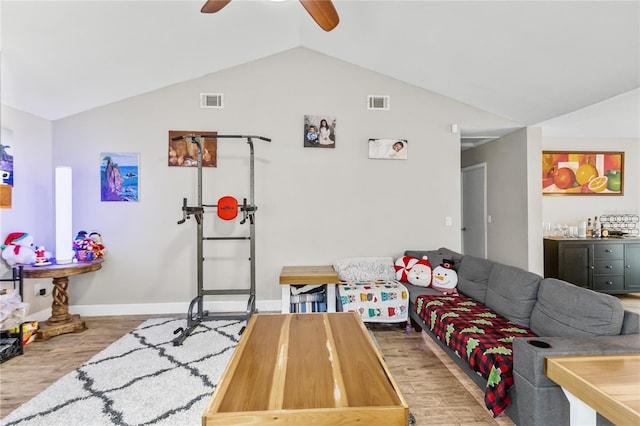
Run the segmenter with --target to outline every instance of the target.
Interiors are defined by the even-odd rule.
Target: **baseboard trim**
[[[78,314],[83,317],[102,316],[135,315],[167,315],[165,314],[187,315],[190,303],[151,303],[147,304],[122,304],[88,305],[73,305],[69,307],[70,314]],[[247,301],[205,301],[202,308],[212,313],[246,312],[247,308]],[[281,300],[277,300],[268,300],[256,301],[256,307],[258,311],[273,312],[281,312]],[[51,315],[51,309],[47,309],[28,315],[27,320],[32,321],[46,321]]]

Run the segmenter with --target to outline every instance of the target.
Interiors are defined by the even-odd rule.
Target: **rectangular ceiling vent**
[[[390,110],[390,97],[381,95],[369,95],[367,100],[369,110]]]
[[[223,94],[209,93],[200,93],[200,104],[201,108],[223,108]]]

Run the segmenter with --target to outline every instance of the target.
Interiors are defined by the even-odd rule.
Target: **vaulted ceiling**
[[[1,1],[1,103],[52,120],[241,64],[298,46],[303,46],[486,110],[525,125],[543,125],[561,135],[577,122],[588,135],[606,137],[640,137],[640,1],[334,1],[341,23],[329,33],[318,27],[297,1],[234,0],[216,15],[199,13],[204,0],[55,1]]]

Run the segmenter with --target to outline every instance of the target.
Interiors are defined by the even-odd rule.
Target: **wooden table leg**
[[[53,300],[52,305],[52,316],[48,319],[47,324],[52,325],[59,325],[67,323],[71,321],[71,316],[69,313],[69,307],[68,302],[69,300],[67,291],[69,279],[68,277],[61,277],[59,278],[53,278],[53,282],[54,286],[52,292],[52,296]]]
[[[69,299],[67,291],[69,281],[69,277],[57,277],[52,279],[54,285],[52,293],[52,315],[45,323],[40,325],[39,329],[36,335],[36,340],[45,340],[58,335],[74,332],[80,332],[86,330],[85,320],[81,320],[80,315],[71,315],[69,312]]]

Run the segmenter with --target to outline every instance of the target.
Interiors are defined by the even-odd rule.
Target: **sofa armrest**
[[[554,382],[547,378],[544,373],[545,357],[550,356],[577,355],[592,355],[636,353],[640,352],[640,335],[632,335],[600,336],[589,338],[545,337],[523,338],[517,338],[513,340],[514,371],[527,380],[535,387],[543,387],[558,386]]]
[[[631,311],[625,310],[624,313],[624,317],[622,327],[620,334],[625,335],[632,334],[636,334],[636,335],[640,334],[640,314]]]

